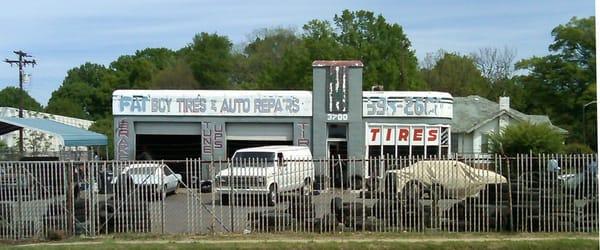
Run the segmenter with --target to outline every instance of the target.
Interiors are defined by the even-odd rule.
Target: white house
[[[528,122],[536,124],[544,123],[548,124],[561,133],[567,133],[567,131],[552,124],[548,116],[542,115],[528,115],[511,108],[509,97],[500,97],[499,104],[479,96],[473,95],[465,97],[454,97],[451,142],[451,151],[458,154],[479,155],[488,153],[488,138],[489,134],[500,130],[512,123],[519,122]]]

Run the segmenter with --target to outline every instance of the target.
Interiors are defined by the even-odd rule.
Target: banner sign
[[[453,113],[453,98],[449,93],[441,92],[414,92],[416,91],[402,92],[391,91],[381,92],[365,91],[363,94],[363,117],[421,117],[444,118],[452,119]]]
[[[156,115],[179,116],[312,116],[312,93],[308,91],[236,91],[214,90],[116,90],[113,94],[113,115]]]
[[[366,138],[369,145],[396,145],[403,146],[414,145],[418,146],[429,145],[440,145],[440,136],[442,127],[438,126],[418,125],[368,125]]]

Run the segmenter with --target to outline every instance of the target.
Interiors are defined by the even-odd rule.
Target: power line
[[[18,55],[18,60],[12,60],[6,59],[3,61],[13,66],[13,64],[18,65],[19,71],[19,86],[20,90],[19,113],[19,117],[23,119],[23,109],[24,103],[23,84],[24,72],[23,68],[30,64],[33,68],[36,64],[36,59],[30,60],[26,59],[32,57],[32,56],[20,50],[18,51],[13,51],[14,54]],[[23,152],[23,127],[19,131],[19,148],[21,155]]]

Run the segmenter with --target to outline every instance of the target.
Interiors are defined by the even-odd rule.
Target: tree
[[[195,79],[199,82],[202,89],[227,89],[231,87],[229,79],[233,64],[232,58],[232,44],[228,38],[224,36],[202,32],[194,37],[192,42],[178,52],[189,63]]]
[[[524,122],[509,125],[500,131],[490,134],[489,139],[489,147],[492,153],[507,155],[525,154],[532,153],[536,154],[543,153],[558,153],[562,152],[564,136],[547,124],[535,124]]]
[[[202,87],[199,83],[194,77],[192,70],[189,65],[184,60],[179,60],[173,65],[166,68],[158,72],[153,76],[150,84],[150,88],[155,89],[199,89]]]
[[[85,63],[79,67],[69,70],[60,88],[53,92],[46,108],[46,112],[50,113],[75,117],[85,119],[96,119],[105,116],[111,112],[112,91],[116,82],[114,72],[99,64]]]
[[[26,92],[21,90],[16,87],[7,87],[0,91],[0,107],[11,107],[18,108],[20,103],[21,95],[23,98],[23,108],[27,110],[38,111],[42,111],[42,106]]]
[[[455,96],[466,96],[475,94],[482,95],[486,95],[488,92],[488,83],[477,68],[472,58],[454,53],[439,51],[437,55],[430,55],[429,57],[437,60],[431,69],[425,68],[421,70],[423,77],[431,90],[448,92]]]
[[[400,25],[387,23],[385,19],[382,15],[375,16],[373,12],[363,10],[352,12],[348,10],[344,10],[341,15],[334,15],[334,22],[339,32],[335,36],[336,40],[342,47],[340,55],[345,59],[360,59],[365,64],[363,82],[363,89],[368,89],[373,85],[383,85],[390,90],[409,90],[422,89],[424,82],[419,78],[418,63],[410,42],[404,33],[403,29]]]
[[[102,118],[96,121],[90,126],[89,130],[102,134],[106,135],[108,140],[107,144],[108,150],[108,158],[111,159],[114,155],[114,138],[113,119],[113,115]],[[98,155],[103,158],[107,155],[106,148],[101,147],[99,150]]]
[[[568,141],[582,141],[582,108],[584,104],[595,98],[590,93],[590,88],[595,89],[596,67],[595,42],[595,16],[585,18],[573,18],[566,24],[560,25],[551,30],[555,40],[549,47],[551,54],[543,57],[534,57],[520,61],[516,65],[516,69],[527,70],[529,74],[516,78],[522,85],[529,101],[526,106],[524,111],[531,113],[546,114],[551,116],[556,124],[570,131]],[[594,133],[587,132],[588,140],[595,147]]]

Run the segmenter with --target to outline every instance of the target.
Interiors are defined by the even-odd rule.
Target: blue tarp
[[[38,131],[54,135],[62,139],[64,146],[103,146],[107,145],[107,136],[93,132],[80,128],[72,126],[46,119],[32,118],[4,117],[0,117],[0,135],[24,128]]]

